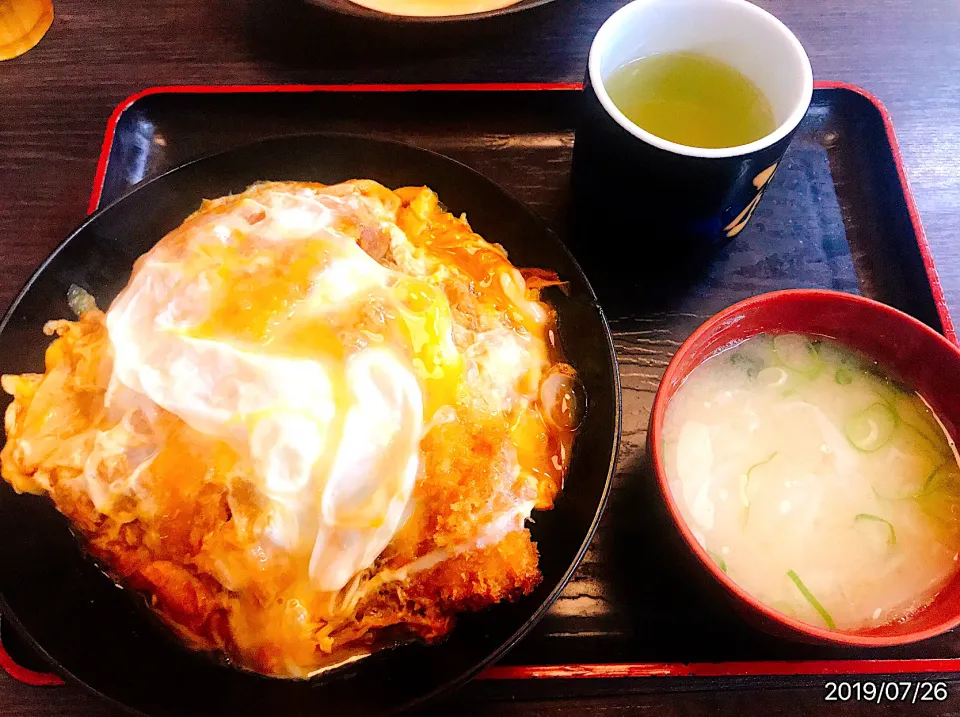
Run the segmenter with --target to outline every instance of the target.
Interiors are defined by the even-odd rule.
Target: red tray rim
[[[758,677],[949,673],[960,672],[960,658],[928,659],[910,659],[766,661],[703,663],[624,663],[494,666],[483,672],[477,679],[486,680],[654,678],[673,677]],[[442,92],[581,91],[582,83],[425,83],[421,84],[347,84],[229,85],[177,85],[149,87],[132,94],[117,105],[109,118],[94,179],[87,213],[95,213],[101,200],[109,158],[117,126],[122,114],[138,101],[148,96],[160,94],[297,93],[330,92]],[[847,90],[862,96],[876,107],[883,121],[906,205],[929,282],[937,312],[947,338],[957,344],[958,339],[907,175],[890,113],[875,95],[854,84],[837,81],[817,81],[814,88]],[[32,685],[60,685],[64,682],[57,675],[30,670],[17,665],[0,643],[0,666],[14,679]]]

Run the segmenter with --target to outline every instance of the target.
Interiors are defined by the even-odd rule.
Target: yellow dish
[[[349,0],[353,3],[369,9],[388,14],[412,17],[441,17],[473,14],[497,10],[517,4],[521,0]]]

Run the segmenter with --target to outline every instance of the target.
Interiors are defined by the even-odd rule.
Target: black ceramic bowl
[[[308,180],[333,183],[353,178],[373,178],[388,186],[430,185],[453,213],[466,212],[475,231],[507,248],[515,265],[553,269],[569,284],[566,292],[553,287],[546,296],[558,312],[558,332],[567,357],[582,379],[589,404],[574,447],[569,474],[554,510],[536,514],[532,531],[539,548],[543,581],[528,597],[462,617],[444,642],[432,646],[413,644],[388,650],[309,681],[271,679],[241,671],[187,650],[154,622],[129,591],[118,589],[84,554],[66,522],[45,498],[18,494],[0,481],[0,608],[53,669],[134,712],[155,715],[232,715],[367,715],[394,712],[463,683],[501,655],[529,631],[563,589],[590,542],[608,494],[619,442],[620,404],[617,366],[609,329],[586,278],[566,248],[530,210],[476,172],[448,158],[407,145],[342,135],[313,135],[272,139],[191,163],[147,183],[85,221],[35,274],[0,324],[0,373],[18,373],[42,370],[48,338],[41,333],[44,321],[71,316],[65,298],[70,284],[82,285],[106,307],[127,281],[134,261],[199,206],[201,200],[240,191],[257,180]]]
[[[512,5],[502,8],[477,13],[443,16],[406,16],[389,14],[369,9],[348,0],[304,0],[313,5],[345,16],[403,25],[447,25],[468,22],[475,22],[508,16],[553,2],[553,0],[522,0]]]

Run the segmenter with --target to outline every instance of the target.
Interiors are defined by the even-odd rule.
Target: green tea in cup
[[[778,126],[771,104],[754,82],[736,69],[719,60],[696,52],[665,52],[644,57],[629,62],[615,70],[606,81],[606,90],[613,102],[628,119],[639,127],[663,139],[685,146],[703,148],[730,148],[748,144],[771,134]]]
[[[583,101],[573,153],[572,182],[580,216],[589,218],[580,232],[592,252],[598,216],[605,218],[604,234],[624,238],[618,246],[636,248],[635,259],[649,262],[654,251],[668,251],[687,264],[713,256],[716,249],[740,234],[746,227],[782,163],[786,149],[808,109],[813,95],[813,74],[808,57],[796,36],[774,16],[747,0],[634,0],[616,11],[599,30],[590,50]]]

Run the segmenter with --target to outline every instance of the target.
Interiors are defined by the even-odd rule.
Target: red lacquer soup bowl
[[[700,572],[706,571],[747,620],[768,632],[804,641],[846,646],[875,647],[902,645],[939,635],[960,625],[960,574],[956,574],[930,605],[908,619],[866,631],[836,631],[804,623],[768,607],[741,589],[708,555],[688,527],[671,492],[664,468],[661,436],[667,405],[685,379],[698,365],[725,348],[761,333],[772,334],[797,333],[830,338],[877,361],[882,368],[919,392],[941,420],[954,442],[960,437],[960,349],[923,323],[886,305],[854,295],[823,290],[790,290],[760,295],[730,307],[707,321],[682,345],[667,368],[654,402],[647,446],[661,496],[685,552]]]

